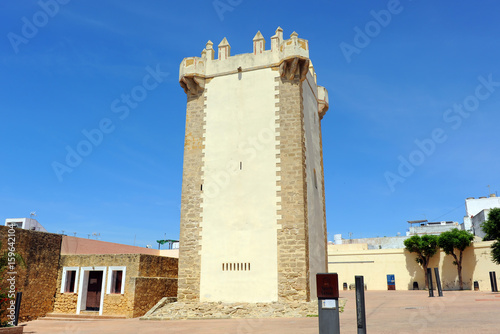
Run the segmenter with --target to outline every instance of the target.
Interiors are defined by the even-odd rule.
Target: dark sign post
[[[492,292],[498,292],[497,284],[496,279],[496,272],[492,271],[490,272],[489,273],[491,285],[491,288]]]
[[[18,324],[20,309],[22,296],[22,292],[18,292],[16,293],[15,306],[15,313],[14,326],[17,326]]]
[[[318,273],[316,276],[316,280],[318,303],[319,334],[340,334],[339,311],[339,305],[338,300],[339,296],[338,279],[338,275],[335,273]]]
[[[357,323],[357,334],[366,334],[366,316],[365,307],[364,284],[364,276],[355,276],[356,298]]]
[[[427,268],[428,286],[429,293],[429,297],[434,297],[433,287],[432,276],[432,272],[431,268]]]
[[[436,284],[438,292],[439,297],[442,297],[443,295],[441,283],[440,278],[439,272],[438,268],[434,268],[435,276],[436,280]]]

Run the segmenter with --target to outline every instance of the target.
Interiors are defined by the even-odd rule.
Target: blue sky
[[[157,239],[178,238],[186,96],[178,83],[178,66],[184,57],[199,56],[208,39],[216,45],[226,36],[233,54],[252,52],[252,39],[259,29],[270,47],[270,38],[280,25],[286,38],[294,31],[309,41],[311,57],[320,83],[329,90],[330,109],[322,121],[328,233],[358,238],[404,234],[410,219],[463,221],[465,197],[482,196],[500,190],[498,140],[500,97],[500,4],[495,2],[407,0],[395,1],[261,1],[233,0],[178,2],[154,0],[141,1],[45,0],[0,3],[0,113],[0,218],[28,217],[32,210],[49,231],[85,237],[96,231],[102,240],[155,247]],[[68,152],[79,149],[87,156],[70,158],[71,167],[66,161]],[[123,99],[132,94],[140,98],[137,103]],[[94,140],[92,146],[85,146],[86,134]]]

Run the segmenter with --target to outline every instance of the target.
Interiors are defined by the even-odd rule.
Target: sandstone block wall
[[[20,321],[34,320],[51,312],[54,306],[54,296],[58,273],[60,252],[62,237],[61,235],[35,231],[26,230],[15,228],[15,248],[17,253],[21,254],[28,267],[24,269],[17,265],[16,285],[17,291],[23,292],[20,314]],[[7,250],[8,242],[8,227],[4,226],[0,226],[0,239],[2,243],[1,253]],[[1,283],[5,287],[6,279],[6,275]]]
[[[54,313],[76,314],[78,297],[78,290],[74,293],[60,293],[63,271],[64,267],[108,267],[106,275],[110,274],[108,266],[126,266],[126,272],[124,294],[107,294],[104,288],[103,315],[124,315],[129,318],[143,315],[162,298],[168,296],[177,296],[177,259],[143,254],[106,254],[102,255],[61,255],[61,263],[58,274]],[[102,277],[107,285],[107,277]]]
[[[135,285],[135,297],[133,307],[133,317],[138,317],[145,314],[163,297],[177,297],[177,279],[162,277],[134,277]]]
[[[201,237],[202,229],[200,225],[201,221],[202,206],[202,195],[203,173],[202,168],[203,162],[205,111],[205,91],[195,95],[187,95],[186,129],[184,154],[181,208],[180,238],[179,261],[179,284],[178,297],[179,301],[198,301],[200,292],[201,242]]]
[[[76,314],[77,308],[77,303],[78,297],[77,293],[65,293],[61,294],[59,289],[55,289],[59,291],[57,291],[54,300],[54,306],[53,311],[56,313],[72,314]],[[59,287],[60,289],[60,284]]]
[[[278,183],[281,187],[281,210],[277,213],[283,216],[278,222],[282,227],[278,231],[278,289],[279,301],[309,301],[310,297],[309,288],[309,271],[307,198],[305,140],[303,112],[302,84],[299,79],[289,80],[279,77],[280,82],[279,89],[279,126],[280,154],[281,162],[279,163],[281,179]]]
[[[136,276],[143,277],[157,277],[178,278],[178,259],[174,258],[155,256],[141,254],[139,261],[139,270]]]

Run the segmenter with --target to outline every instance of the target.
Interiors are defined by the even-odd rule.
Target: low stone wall
[[[52,312],[54,305],[54,294],[56,291],[62,236],[57,234],[19,229],[18,227],[14,229],[15,240],[8,240],[8,232],[9,228],[5,226],[0,226],[0,239],[2,244],[2,248],[0,254],[7,250],[9,241],[13,242],[14,250],[23,257],[27,265],[25,269],[17,266],[15,270],[15,285],[18,291],[23,292],[19,321],[23,322],[36,319],[44,316],[48,313]],[[5,273],[3,282],[0,283],[5,289],[8,278]]]
[[[133,311],[133,317],[137,317],[142,316],[148,312],[156,303],[164,297],[177,297],[177,278],[153,277],[134,277],[135,285],[135,295]]]
[[[309,315],[318,315],[318,301],[310,301],[312,302],[270,303],[192,303],[177,302],[167,304],[157,310],[147,317],[140,318],[144,320],[169,320],[192,319],[210,319],[233,318],[252,318],[305,317]],[[344,300],[341,304],[345,304]]]
[[[103,315],[123,315],[128,318],[133,317],[134,311],[134,299],[133,294],[127,293],[123,295],[121,294],[105,294],[103,304]],[[130,280],[133,282],[133,278]],[[131,286],[133,286],[132,282]]]

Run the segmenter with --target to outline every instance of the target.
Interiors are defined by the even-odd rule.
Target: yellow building
[[[424,280],[424,270],[415,260],[417,256],[402,249],[380,249],[368,250],[367,244],[346,244],[336,245],[330,244],[328,248],[328,271],[338,273],[339,277],[339,284],[342,288],[343,283],[347,283],[348,287],[354,283],[354,276],[359,275],[364,276],[364,281],[368,290],[387,290],[387,275],[395,275],[396,290],[408,290],[414,288],[414,281],[418,284],[419,289],[423,289],[425,285]],[[464,289],[473,289],[475,280],[479,285],[479,289],[483,291],[491,291],[489,272],[494,271],[500,274],[500,266],[491,261],[491,246],[494,241],[480,242],[474,243],[463,252],[463,266],[462,273],[464,285]],[[458,279],[457,268],[453,263],[453,258],[440,250],[430,261],[429,268],[439,268],[443,290],[458,290]]]

